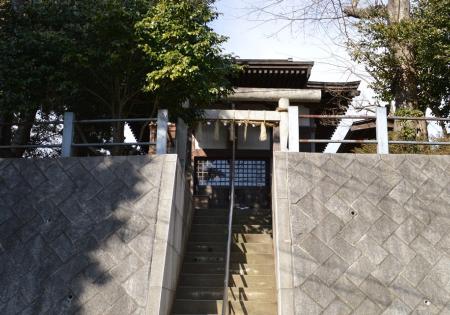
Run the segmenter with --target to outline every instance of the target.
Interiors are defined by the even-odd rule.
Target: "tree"
[[[63,35],[61,27],[65,22],[65,17],[56,6],[45,6],[45,11],[43,4],[38,3],[32,8],[16,1],[12,3],[8,1],[0,0],[0,123],[10,123],[14,120],[23,123],[14,129],[6,125],[0,125],[0,145],[20,145],[28,142],[32,125],[38,110],[46,110],[57,107],[56,103],[61,103],[61,96],[67,92],[68,83],[65,74],[60,68],[63,54],[69,44],[67,39]],[[3,150],[2,156],[21,156],[25,150]]]
[[[236,68],[232,61],[232,56],[223,54],[221,45],[226,39],[216,33],[207,25],[218,16],[208,1],[175,1],[161,0],[151,6],[148,0],[141,0],[132,2],[112,1],[88,1],[82,5],[82,15],[86,17],[88,27],[81,30],[75,50],[69,54],[70,63],[76,65],[76,81],[79,91],[73,101],[87,100],[80,105],[74,102],[70,107],[76,112],[84,115],[92,115],[93,108],[86,106],[95,104],[95,110],[106,117],[125,118],[138,114],[154,117],[158,108],[168,108],[172,115],[181,115],[185,117],[196,113],[195,108],[202,106],[230,91],[229,77]],[[114,142],[124,142],[124,123],[118,122],[112,130],[112,138]],[[193,107],[188,111],[182,111],[181,102],[189,100]],[[100,136],[96,133],[97,138],[108,138],[107,130]],[[123,153],[122,148],[115,148],[113,154]]]
[[[450,59],[450,39],[449,35],[450,21],[450,0],[431,0],[427,1],[421,0],[414,12],[415,22],[413,25],[413,32],[408,33],[415,44],[414,49],[416,56],[418,72],[418,86],[420,87],[419,100],[420,109],[424,109],[426,105],[432,110],[435,115],[443,117],[450,117],[450,73],[449,69]]]
[[[136,112],[146,115],[149,111],[144,108],[149,107],[153,96],[143,90],[146,73],[153,69],[153,65],[138,46],[139,38],[135,30],[135,24],[144,18],[150,16],[149,11],[152,5],[152,1],[146,0],[122,1],[110,0],[94,1],[90,0],[72,4],[67,8],[73,22],[67,27],[66,34],[73,44],[64,54],[65,66],[65,71],[71,74],[71,78],[75,93],[69,97],[66,103],[67,109],[73,111],[79,118],[98,117],[120,119],[128,118]],[[108,141],[119,142],[124,142],[124,121],[111,124],[84,126],[77,126],[77,141],[96,142]],[[110,152],[116,156],[124,153],[124,147],[114,147]],[[85,154],[88,152],[78,152],[78,154]],[[95,153],[99,151],[91,149]]]
[[[156,96],[154,108],[160,103],[167,104],[179,104],[187,99],[194,107],[201,108],[210,104],[231,91],[231,85],[229,79],[240,69],[233,61],[233,56],[223,54],[222,45],[227,39],[216,33],[207,25],[217,18],[218,14],[212,8],[213,1],[196,0],[192,1],[180,1],[160,0],[151,11],[151,16],[144,19],[136,25],[140,40],[140,46],[148,59],[153,63],[153,70],[147,73],[145,90]]]
[[[396,108],[423,109],[430,107],[436,115],[449,116],[449,82],[448,77],[449,45],[448,30],[450,1],[446,0],[441,1],[433,0],[387,0],[387,4],[383,1],[365,1],[361,3],[357,0],[340,1],[330,0],[306,0],[301,2],[284,0],[285,1],[267,1],[265,6],[257,8],[258,14],[269,14],[271,18],[284,20],[288,23],[323,23],[327,27],[336,28],[344,35],[350,51],[356,60],[364,63],[375,80],[374,87],[383,101],[395,100]]]
[[[404,19],[397,23],[389,23],[389,18],[384,11],[379,11],[357,24],[358,29],[362,36],[351,44],[353,54],[356,59],[365,63],[369,71],[376,80],[373,86],[383,100],[388,101],[394,99],[400,108],[418,109],[424,112],[427,108],[431,108],[434,114],[445,117],[449,115],[449,104],[450,75],[448,70],[450,45],[448,35],[450,7],[450,1],[420,0],[414,6],[409,18]]]
[[[210,1],[166,1],[135,0],[131,1],[105,0],[99,1],[44,0],[37,2],[25,1],[18,10],[7,1],[1,0],[2,5],[0,15],[1,34],[0,51],[4,53],[1,57],[0,76],[0,111],[14,118],[29,112],[28,118],[33,121],[37,110],[61,112],[65,110],[74,111],[78,117],[127,118],[133,116],[154,116],[159,106],[169,108],[171,112],[180,112],[181,102],[189,100],[195,109],[228,92],[230,87],[228,79],[236,68],[232,62],[232,56],[223,54],[221,45],[226,39],[212,31],[208,24],[217,17]],[[78,141],[95,142],[107,141],[122,142],[124,138],[124,124],[120,122],[111,127],[77,126]],[[31,135],[27,129],[26,136],[20,143],[26,143]],[[114,149],[113,154],[122,154],[122,149]],[[9,137],[3,132],[2,139]]]

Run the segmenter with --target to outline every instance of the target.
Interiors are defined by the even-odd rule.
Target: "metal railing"
[[[42,121],[30,123],[21,122],[15,123],[2,123],[1,125],[17,126],[26,125],[63,125],[62,133],[62,139],[61,143],[49,144],[9,145],[1,145],[0,149],[26,149],[61,148],[61,157],[68,157],[72,156],[73,148],[78,147],[112,147],[137,146],[156,145],[156,154],[165,154],[167,150],[168,111],[163,109],[158,111],[158,118],[131,118],[109,119],[88,119],[76,120],[73,112],[64,112],[64,120]],[[74,143],[75,125],[78,124],[88,124],[111,123],[115,122],[156,122],[157,128],[157,141],[119,142],[106,142],[84,143]]]
[[[228,290],[229,284],[230,262],[231,251],[232,237],[233,215],[234,210],[235,188],[235,180],[234,182],[235,174],[235,134],[234,121],[232,130],[231,128],[232,136],[232,156],[230,168],[230,205],[229,212],[228,231],[227,246],[226,251],[224,285],[223,301],[222,308],[222,315],[226,315],[228,310]]]
[[[385,107],[377,107],[375,115],[298,115],[298,106],[289,106],[286,118],[282,113],[274,112],[280,124],[280,142],[282,145],[281,150],[286,151],[299,152],[299,143],[340,144],[377,144],[377,153],[382,154],[389,154],[389,145],[450,145],[450,142],[426,141],[388,140],[388,121],[404,120],[421,121],[450,122],[450,118],[424,117],[413,117],[387,116],[387,111]],[[73,148],[80,147],[107,147],[140,146],[155,145],[157,154],[167,154],[168,111],[163,109],[158,111],[158,118],[132,118],[110,119],[90,119],[76,120],[74,114],[70,112],[64,113],[64,120],[59,120],[36,122],[32,123],[22,122],[11,124],[0,123],[0,125],[63,125],[62,143],[31,144],[27,145],[1,145],[0,149],[25,149],[48,148],[61,148],[61,157],[67,157],[72,156]],[[74,125],[79,124],[108,123],[119,122],[151,122],[156,120],[157,124],[156,141],[119,143],[115,142],[89,143],[74,143]],[[359,120],[375,120],[376,124],[376,140],[358,140],[332,139],[301,139],[299,132],[299,119],[336,119]],[[267,116],[266,111],[254,112],[256,118],[261,119]],[[243,111],[234,111],[234,119],[237,114],[235,114]],[[249,115],[248,111],[244,112]],[[289,142],[289,149],[287,144]]]
[[[71,147],[104,147],[129,146],[138,145],[136,146],[143,145],[156,145],[156,142],[149,141],[145,142],[125,142],[127,143],[119,142],[115,142],[93,143],[73,143],[72,141]],[[74,120],[73,123],[76,124],[96,124],[100,123],[129,122],[155,122],[158,120],[155,118],[132,118],[128,119],[103,119],[81,120]],[[72,153],[67,154],[70,156]]]
[[[377,144],[377,153],[382,154],[389,154],[389,145],[397,144],[398,145],[450,145],[450,142],[428,141],[417,141],[395,140],[389,140],[388,135],[388,121],[395,121],[399,120],[410,121],[427,121],[450,122],[450,118],[426,117],[414,117],[392,116],[387,116],[387,109],[384,107],[377,107],[376,115],[298,115],[298,118],[309,119],[338,119],[361,120],[375,120],[376,124],[376,140],[356,140],[334,139],[299,139],[299,143],[314,143],[327,144],[331,143],[352,144]],[[296,122],[289,121],[290,124]]]

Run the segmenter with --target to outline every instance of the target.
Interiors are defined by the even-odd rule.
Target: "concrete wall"
[[[273,199],[279,314],[365,314],[450,314],[450,156],[380,155],[284,153],[275,153]]]
[[[175,155],[171,155],[166,157],[166,163],[164,167],[164,172],[159,199],[158,214],[151,269],[151,273],[149,281],[150,288],[149,293],[149,310],[148,314],[169,315],[176,291],[178,276],[180,272],[186,243],[188,239],[192,217],[192,202],[190,188]]]
[[[177,166],[176,156],[75,158],[48,160],[6,159],[0,161],[0,314],[168,314],[164,310],[160,312],[158,302],[171,300],[170,290],[175,288],[173,281],[167,281],[179,267],[179,257],[171,252],[180,253],[179,242],[182,238],[167,228],[168,222],[184,220],[190,214],[189,207],[185,207],[185,193],[182,184],[175,186],[175,173],[179,179],[183,175]],[[171,268],[162,270],[155,262],[163,260],[169,255],[173,256]]]

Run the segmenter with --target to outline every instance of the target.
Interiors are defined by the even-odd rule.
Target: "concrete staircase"
[[[233,223],[233,241],[231,257],[229,291],[229,313],[239,315],[273,315],[277,314],[276,300],[275,271],[272,238],[272,221],[270,209],[248,209],[244,210],[236,209]],[[196,209],[194,215],[193,222],[176,294],[176,298],[172,310],[172,314],[221,314],[223,298],[223,288],[227,234],[228,209]]]

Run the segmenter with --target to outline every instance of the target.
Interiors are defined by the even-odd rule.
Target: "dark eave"
[[[360,84],[360,81],[342,82],[327,82],[313,81],[309,81],[306,87],[312,89],[317,89],[339,91],[346,91],[357,90]]]
[[[280,88],[305,88],[309,78],[314,62],[308,62],[294,61],[287,59],[237,59],[236,63],[243,66],[243,73],[233,82],[235,86],[240,87]]]
[[[240,65],[245,65],[245,66],[258,68],[259,67],[273,67],[278,68],[282,67],[291,69],[292,68],[311,68],[314,66],[314,62],[310,61],[294,61],[290,59],[236,59],[236,63]]]

